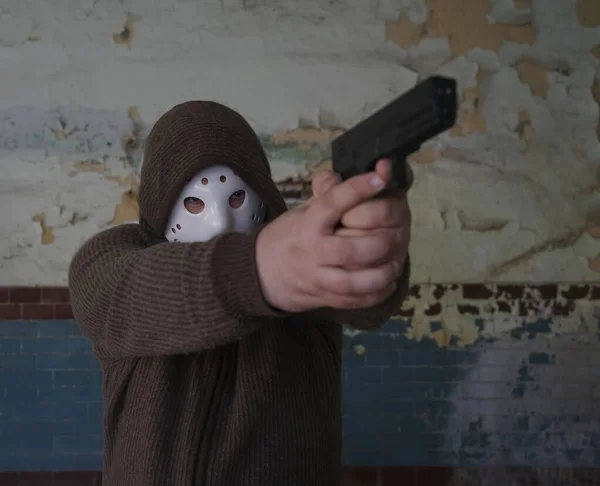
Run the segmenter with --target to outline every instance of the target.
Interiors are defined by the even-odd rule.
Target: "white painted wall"
[[[411,196],[414,218],[413,261],[415,282],[520,281],[597,281],[600,268],[600,226],[598,108],[592,90],[600,97],[600,13],[593,0],[488,0],[384,0],[187,0],[2,0],[0,18],[0,285],[65,285],[67,267],[73,252],[84,240],[113,222],[135,219],[135,203],[128,194],[139,170],[143,138],[157,117],[176,103],[191,99],[214,99],[238,109],[269,142],[276,179],[305,171],[304,162],[318,162],[308,149],[326,141],[329,127],[347,127],[413,85],[418,78],[437,71],[457,77],[464,94],[458,129],[440,137],[417,157],[416,180]],[[277,150],[278,140],[301,140],[294,148]],[[137,148],[123,150],[122,142],[130,138],[137,140]],[[118,36],[127,21],[131,33],[127,41]]]

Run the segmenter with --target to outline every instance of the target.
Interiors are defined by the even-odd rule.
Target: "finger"
[[[321,238],[318,241],[313,252],[315,263],[320,266],[361,268],[375,265],[390,258],[396,250],[396,243],[395,234],[388,232],[379,232],[377,233],[360,235],[356,236],[344,236],[334,235]]]
[[[334,186],[341,183],[341,179],[339,175],[331,171],[319,171],[313,176],[312,181],[312,191],[314,196],[317,197],[325,193],[329,190]]]
[[[391,242],[391,249],[380,259],[375,261],[370,265],[376,266],[392,260],[398,261],[401,268],[404,268],[404,264],[408,253],[411,237],[411,232],[410,227],[402,227],[398,228],[383,228],[367,230],[341,228],[336,231],[335,235],[346,236],[363,236],[366,234],[387,234]],[[364,268],[366,265],[362,267],[355,267],[351,265],[347,265],[343,267],[348,270],[352,270],[358,268]]]
[[[377,161],[375,167],[375,171],[378,175],[384,179],[390,179],[392,176],[392,160],[384,158]]]
[[[389,177],[391,180],[392,174],[392,166],[393,162],[389,159],[380,159],[376,164],[375,169],[376,173],[383,177]],[[414,173],[411,167],[408,163],[405,163],[405,168],[406,180],[407,184],[406,187],[399,190],[399,194],[403,194],[407,192],[413,184],[414,180]]]
[[[383,179],[373,171],[368,173],[359,175],[352,177],[341,183],[336,185],[315,200],[311,209],[316,225],[325,228],[332,228],[337,225],[342,215],[349,210],[362,202],[375,196],[387,185],[390,179]]]
[[[388,228],[406,225],[410,224],[411,216],[407,198],[403,197],[389,197],[369,200],[358,205],[342,215],[341,222],[342,226],[349,228],[363,229],[382,228]]]
[[[364,309],[372,307],[380,303],[389,297],[397,291],[397,283],[393,282],[384,289],[378,292],[374,292],[362,294],[340,294],[332,292],[327,292],[323,291],[320,296],[320,306],[346,310],[360,309]]]
[[[357,295],[374,293],[378,293],[386,289],[391,284],[397,280],[400,275],[396,261],[391,261],[377,267],[349,270],[341,268],[329,267],[318,267],[315,277],[316,282],[320,289],[324,291],[342,295]]]

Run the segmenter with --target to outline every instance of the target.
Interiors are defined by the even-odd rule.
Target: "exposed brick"
[[[349,467],[343,469],[341,486],[378,486],[378,468],[372,467]]]
[[[415,469],[415,478],[414,482],[415,486],[435,486],[433,485],[445,486],[449,483],[453,475],[453,468],[447,467],[420,467]],[[401,482],[396,484],[402,484]]]
[[[427,316],[436,316],[441,314],[442,310],[442,306],[440,302],[436,302],[425,309],[424,314]]]
[[[101,486],[101,471],[69,471],[61,472],[41,471],[39,472],[0,472],[0,486]]]
[[[458,304],[457,307],[458,313],[462,315],[468,315],[472,316],[479,315],[480,311],[478,307],[473,305],[465,304]]]
[[[19,480],[20,472],[0,472],[0,485],[5,486],[19,486]]]
[[[10,301],[14,303],[40,303],[41,299],[41,289],[36,287],[15,287],[10,289]]]
[[[19,486],[54,486],[55,484],[52,479],[52,473],[28,472],[19,472]],[[67,486],[71,486],[72,483],[67,483]]]
[[[380,486],[416,486],[416,472],[415,468],[409,467],[382,467],[380,474]],[[434,486],[432,483],[428,486]]]
[[[53,480],[55,485],[62,484],[61,481],[76,481],[79,486],[100,486],[102,481],[102,473],[99,471],[59,471],[53,473]]]
[[[513,300],[522,298],[524,294],[524,288],[522,285],[516,286],[518,285],[498,285],[496,289],[496,295],[509,300]]]
[[[540,316],[540,317],[552,312],[553,306],[554,305],[552,301],[546,301],[539,300],[537,301],[519,301],[519,316],[528,317],[533,317]]]
[[[560,295],[564,298],[570,300],[579,300],[588,298],[590,291],[590,285],[568,285],[560,288]]]
[[[553,299],[557,297],[558,293],[558,286],[555,284],[544,284],[540,285],[524,285],[523,287],[524,291],[523,298],[529,300],[549,299]]]
[[[443,285],[435,285],[435,287],[432,293],[433,297],[437,300],[440,300],[445,294],[447,290],[447,287]]]
[[[12,304],[0,304],[0,320],[10,320],[21,319],[22,311],[21,304]]]
[[[408,295],[413,297],[418,298],[420,297],[420,289],[422,288],[418,285],[413,285],[409,287]]]
[[[23,304],[22,313],[22,319],[55,319],[55,308],[54,304]]]
[[[56,319],[73,319],[72,305],[68,304],[56,304],[55,307],[55,315]]]
[[[41,290],[41,303],[66,303],[70,302],[70,294],[68,288],[64,287],[43,287]]]
[[[575,309],[575,303],[572,301],[565,302],[554,302],[553,309],[553,314],[556,316],[567,316],[571,314]]]
[[[7,288],[1,288],[0,286],[0,303],[5,303],[9,302],[9,289]]]
[[[510,314],[512,311],[512,307],[510,303],[506,301],[497,301],[496,304],[497,308],[497,312]]]
[[[481,284],[465,284],[462,286],[463,290],[463,297],[466,299],[480,300],[481,299],[487,299],[491,298],[495,293],[486,286],[487,285]]]
[[[407,309],[399,308],[394,314],[394,315],[402,317],[410,317],[414,316],[414,309],[415,308],[411,307]]]

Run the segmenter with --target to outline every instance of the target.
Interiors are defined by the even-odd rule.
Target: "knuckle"
[[[390,263],[377,269],[374,276],[371,287],[375,291],[379,291],[387,286],[394,278],[394,272],[393,267]]]
[[[377,237],[377,246],[381,257],[388,256],[394,249],[396,241],[395,233],[390,231],[380,233]]]
[[[388,199],[378,201],[379,205],[377,212],[381,222],[384,223],[389,222],[393,218],[394,212],[394,201]]]
[[[343,266],[347,266],[352,264],[354,260],[354,249],[352,244],[350,240],[340,239],[333,240],[331,250],[331,260],[339,265]]]
[[[339,278],[335,284],[337,292],[343,294],[349,295],[353,294],[355,286],[353,280],[347,275],[342,276],[344,277]]]

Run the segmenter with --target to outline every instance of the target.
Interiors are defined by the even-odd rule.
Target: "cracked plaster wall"
[[[415,282],[474,282],[478,281],[567,282],[597,281],[600,270],[600,204],[598,170],[600,159],[600,4],[594,0],[334,0],[307,0],[301,4],[287,0],[129,1],[104,0],[5,0],[0,7],[0,208],[0,285],[64,285],[68,263],[75,249],[92,234],[112,224],[135,220],[137,181],[144,138],[157,116],[178,102],[194,98],[215,99],[244,113],[263,138],[282,188],[292,198],[301,196],[311,172],[327,165],[329,139],[415,84],[420,77],[437,72],[457,77],[462,95],[457,126],[412,156],[417,179],[410,196],[414,215],[413,261]]]

